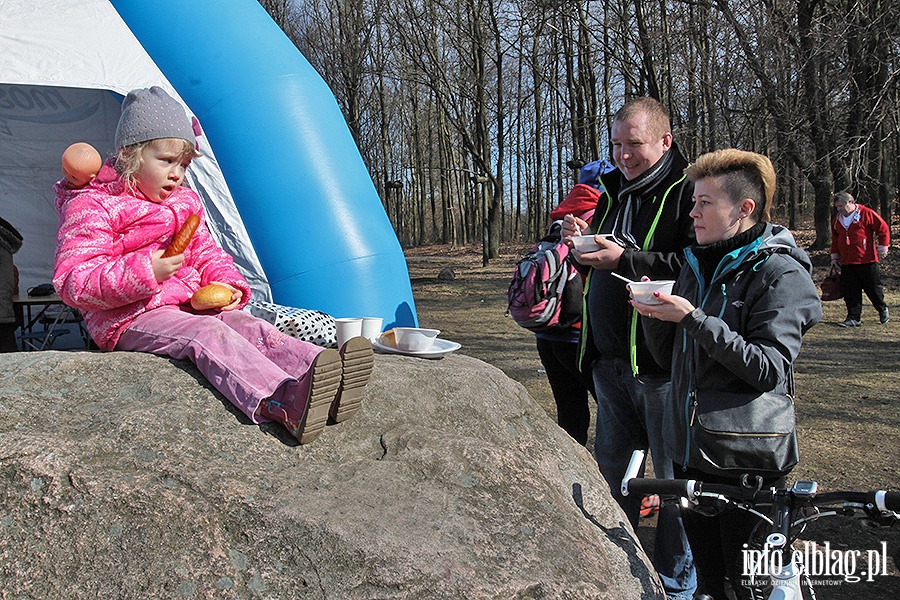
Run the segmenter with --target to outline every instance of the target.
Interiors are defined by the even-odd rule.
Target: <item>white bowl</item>
[[[396,347],[400,350],[411,352],[424,352],[430,350],[440,330],[419,328],[401,327],[395,327],[393,330],[396,341]]]
[[[593,252],[599,250],[600,246],[595,241],[593,235],[582,235],[580,236],[573,236],[570,238],[572,241],[576,250],[580,252]]]
[[[663,303],[654,296],[655,291],[666,294],[671,294],[674,283],[674,280],[660,280],[658,281],[647,281],[635,282],[628,284],[633,298],[637,302],[647,305],[656,305]]]
[[[573,242],[575,249],[581,252],[593,252],[601,249],[595,240],[595,235],[582,235],[580,236],[573,236],[570,238]],[[607,240],[613,239],[612,235],[608,234],[597,234],[598,236]]]

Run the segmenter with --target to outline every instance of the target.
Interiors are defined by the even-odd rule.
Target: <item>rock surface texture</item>
[[[434,360],[379,354],[361,411],[352,420],[330,427],[311,445],[298,446],[280,425],[253,425],[214,390],[191,364],[145,354],[47,351],[0,356],[0,598],[202,598],[467,599],[490,598],[642,599],[663,597],[651,566],[607,490],[588,451],[572,442],[520,385],[486,363],[457,354]]]

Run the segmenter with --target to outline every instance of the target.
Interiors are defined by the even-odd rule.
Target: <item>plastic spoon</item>
[[[615,277],[629,284],[634,283],[638,283],[625,277],[615,272],[611,271],[610,273]]]

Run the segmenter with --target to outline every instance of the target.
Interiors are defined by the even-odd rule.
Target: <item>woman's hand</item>
[[[182,266],[184,262],[184,254],[179,254],[165,258],[161,258],[165,250],[161,249],[156,251],[151,254],[151,262],[152,268],[156,281],[160,284],[172,277]]]
[[[217,284],[232,290],[232,302],[229,304],[220,308],[219,311],[227,311],[236,310],[242,299],[242,291],[227,283],[219,281],[210,282]]]
[[[640,303],[631,298],[628,303],[635,308],[642,316],[677,323],[695,309],[691,302],[685,298],[677,295],[658,292],[654,292],[654,297],[661,301],[661,304],[652,305]],[[650,279],[646,276],[641,278],[641,281],[649,281]]]

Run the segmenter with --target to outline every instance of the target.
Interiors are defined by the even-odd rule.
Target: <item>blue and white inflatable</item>
[[[0,78],[0,137],[46,138],[31,158],[6,157],[0,142],[0,166],[15,160],[42,164],[35,172],[32,214],[19,219],[14,205],[24,202],[20,192],[13,199],[8,190],[17,187],[0,182],[0,216],[13,223],[36,246],[17,259],[25,286],[48,280],[52,269],[52,237],[57,223],[45,214],[53,199],[47,191],[59,175],[59,157],[69,142],[87,141],[109,156],[117,104],[129,89],[156,84],[168,88],[198,117],[205,134],[204,159],[196,160],[192,185],[203,196],[213,233],[245,272],[259,298],[280,304],[320,310],[336,317],[381,316],[386,326],[418,325],[405,258],[368,172],[330,89],[256,0],[41,0],[4,1],[4,17],[0,22],[0,50],[11,67]]]

